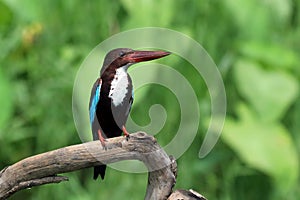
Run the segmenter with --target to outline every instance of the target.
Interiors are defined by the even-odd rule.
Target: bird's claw
[[[101,132],[102,131],[98,130],[98,137],[101,144],[103,148],[103,150],[107,150],[107,148],[106,144],[107,140],[103,137]]]
[[[122,130],[124,134],[124,137],[125,135],[127,142],[130,138],[130,135],[128,131],[126,129],[124,125],[122,128]]]
[[[103,141],[99,140],[103,148],[103,150],[107,150],[107,146],[105,142],[108,140],[104,139]]]

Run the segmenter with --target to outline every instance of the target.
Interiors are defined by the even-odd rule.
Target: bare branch
[[[23,189],[50,183],[58,183],[62,181],[67,181],[68,177],[57,176],[57,174],[69,172],[92,167],[101,164],[107,164],[124,160],[141,160],[149,170],[148,185],[145,197],[146,200],[152,199],[161,200],[169,198],[171,200],[172,189],[176,181],[177,167],[175,159],[171,156],[169,157],[166,153],[157,143],[155,138],[142,132],[138,132],[130,135],[128,142],[125,137],[121,137],[111,138],[106,141],[106,150],[101,146],[99,141],[95,141],[66,147],[29,157],[3,169],[0,172],[0,199],[5,199],[9,197],[13,194]],[[188,194],[188,190],[183,194]]]
[[[8,191],[6,195],[3,197],[4,199],[7,198],[16,192],[21,190],[23,189],[30,188],[36,186],[38,186],[46,184],[55,183],[59,183],[63,181],[67,181],[69,180],[68,177],[60,176],[53,176],[51,177],[46,177],[38,179],[31,180],[27,181],[21,182],[13,187],[12,189]]]
[[[98,140],[81,144],[66,147],[27,158],[24,159],[4,169],[0,173],[0,199],[4,199],[8,197],[12,194],[22,189],[42,184],[58,182],[66,180],[65,178],[57,177],[56,174],[64,173],[95,166],[103,163],[107,164],[119,161],[136,159],[144,162],[150,172],[149,180],[157,179],[164,180],[161,185],[156,181],[149,181],[149,187],[151,188],[146,195],[146,199],[166,199],[171,192],[171,190],[175,182],[175,177],[170,167],[172,162],[167,155],[156,142],[155,138],[144,133],[141,132],[132,134],[128,141],[123,137],[112,138],[107,140],[107,149],[103,149]]]

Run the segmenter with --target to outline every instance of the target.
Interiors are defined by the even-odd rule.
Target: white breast
[[[110,89],[109,96],[112,100],[112,103],[115,105],[113,106],[117,106],[123,103],[124,98],[125,98],[128,91],[128,83],[129,83],[126,70],[126,69],[122,67],[117,69],[114,78],[111,83],[111,87]]]

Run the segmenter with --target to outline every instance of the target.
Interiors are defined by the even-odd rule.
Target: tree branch
[[[14,193],[23,189],[44,184],[53,183],[58,183],[62,181],[67,181],[68,177],[57,176],[57,174],[78,170],[95,166],[101,164],[107,164],[119,161],[133,159],[142,161],[148,169],[149,173],[147,190],[145,199],[166,199],[170,196],[173,187],[176,181],[176,163],[174,158],[170,158],[165,152],[157,143],[155,138],[144,133],[139,132],[130,135],[130,139],[128,141],[123,137],[110,138],[107,141],[105,150],[100,144],[99,141],[95,141],[66,147],[26,158],[0,171],[0,199],[6,199]]]

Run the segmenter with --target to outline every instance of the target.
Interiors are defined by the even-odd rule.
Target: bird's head
[[[152,60],[160,58],[166,56],[170,54],[170,52],[160,51],[143,51],[135,50],[127,48],[116,48],[118,49],[111,50],[106,56],[104,60],[103,66],[101,70],[101,75],[107,68],[111,68],[116,69],[122,67],[124,67],[126,71],[127,70],[129,66],[130,66],[135,63]]]

